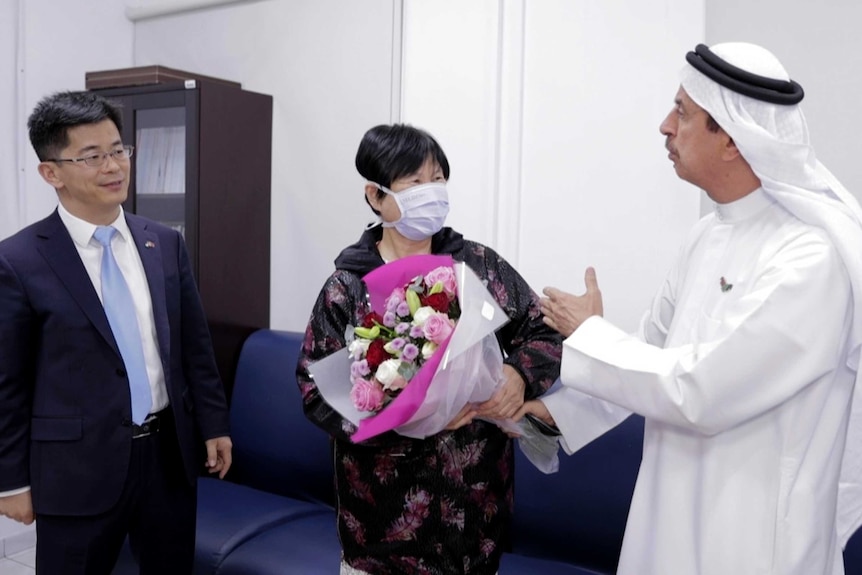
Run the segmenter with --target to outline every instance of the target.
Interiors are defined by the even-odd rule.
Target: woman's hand
[[[466,404],[445,428],[448,431],[453,431],[471,423],[476,414],[475,406],[472,404]]]
[[[477,415],[482,418],[503,420],[512,418],[518,411],[524,403],[524,397],[526,385],[519,372],[509,365],[504,363],[503,370],[503,383],[490,399],[476,406]]]

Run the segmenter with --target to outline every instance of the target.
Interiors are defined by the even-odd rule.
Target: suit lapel
[[[142,262],[151,297],[155,325],[161,357],[166,370],[168,366],[167,360],[170,343],[170,330],[167,312],[165,286],[161,247],[161,243],[157,235],[148,229],[146,221],[126,214],[126,220]]]
[[[59,215],[56,211],[43,221],[43,226],[36,232],[42,242],[37,248],[43,257],[81,308],[84,313],[102,336],[118,355],[120,354],[102,305],[71,237],[60,219]]]

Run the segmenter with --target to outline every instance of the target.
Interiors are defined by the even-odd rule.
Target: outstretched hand
[[[601,294],[598,285],[595,270],[590,266],[585,273],[586,292],[582,296],[577,296],[552,287],[545,287],[542,293],[546,296],[540,299],[541,310],[544,315],[543,322],[567,338],[588,318],[595,315],[603,316],[603,306]]]

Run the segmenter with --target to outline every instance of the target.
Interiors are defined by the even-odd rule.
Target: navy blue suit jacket
[[[125,481],[131,455],[131,399],[124,365],[100,301],[69,234],[57,212],[0,242],[0,492],[30,485],[35,514],[88,515],[105,512],[118,501]],[[177,231],[128,213],[126,219],[142,261],[150,291],[161,360],[187,479],[193,485],[204,460],[203,440],[229,434],[226,400],[213,356],[209,332],[184,243]]]

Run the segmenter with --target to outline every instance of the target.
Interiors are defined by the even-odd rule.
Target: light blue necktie
[[[131,293],[114,257],[110,241],[117,232],[114,227],[98,226],[93,236],[103,247],[101,263],[101,288],[104,309],[125,365],[130,387],[132,410],[132,419],[135,424],[141,424],[146,418],[152,406],[152,400],[141,338]]]

